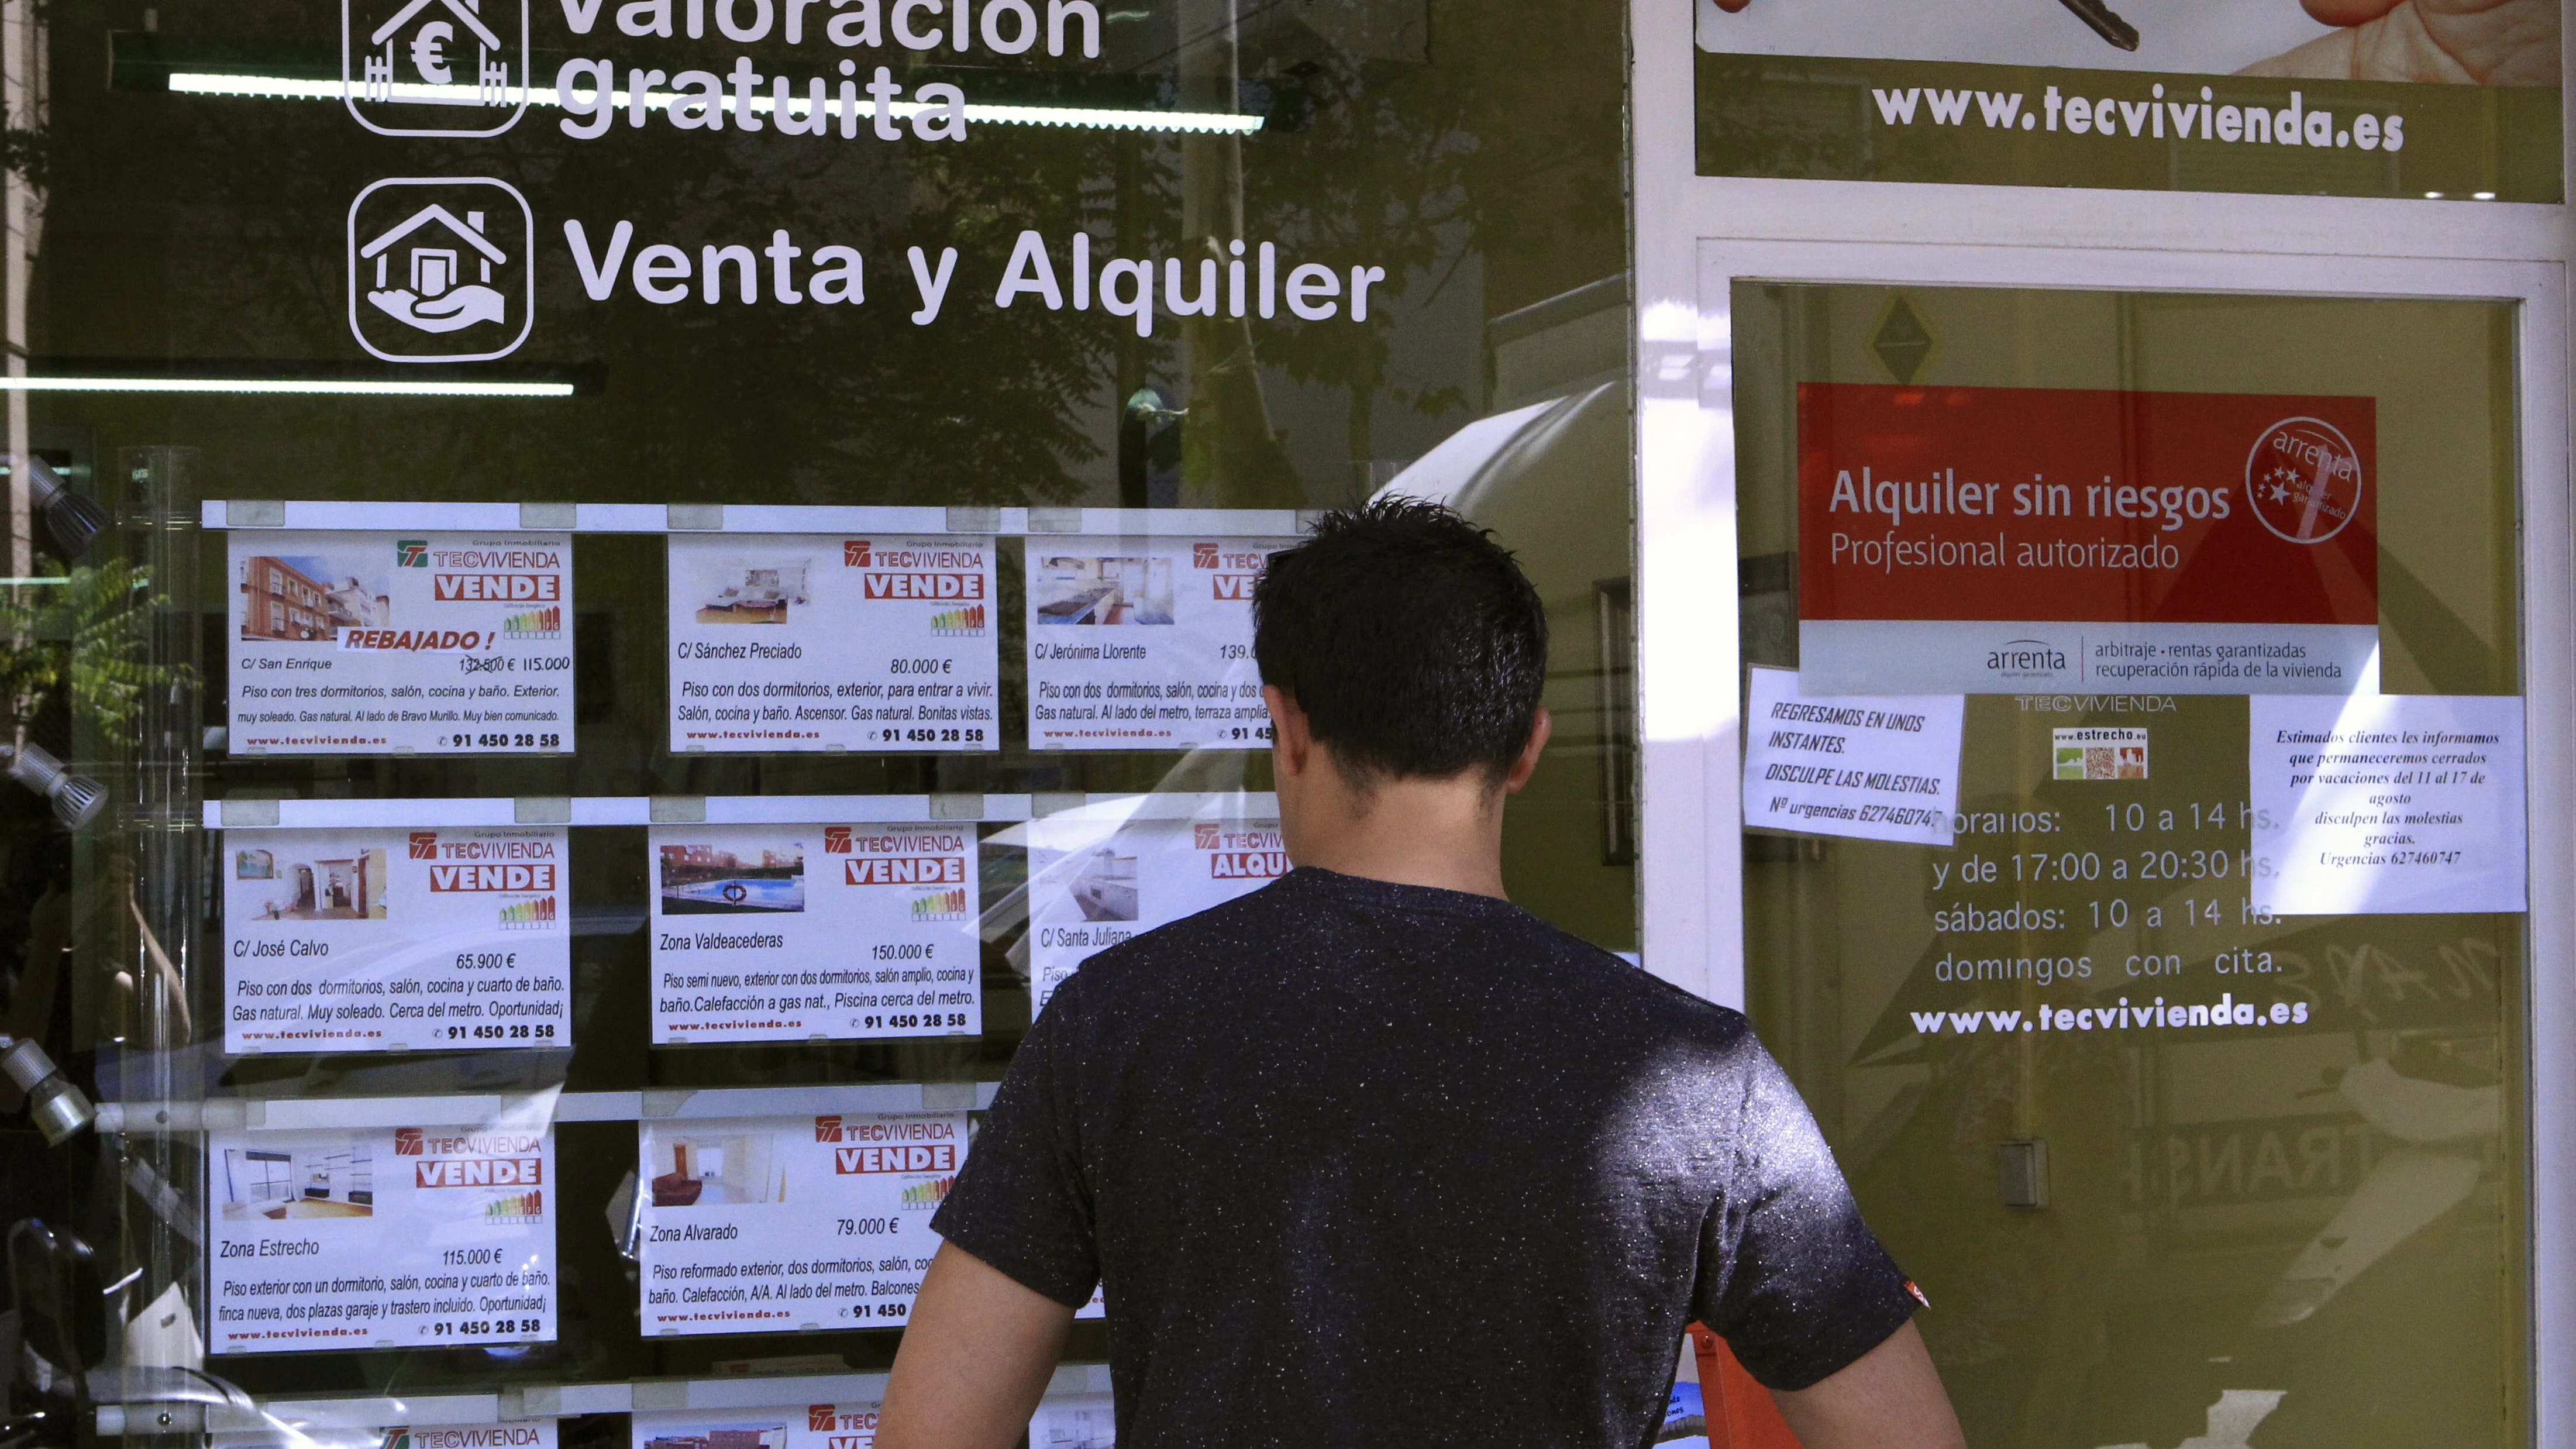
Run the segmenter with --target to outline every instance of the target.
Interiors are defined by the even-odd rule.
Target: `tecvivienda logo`
[[[397,567],[427,568],[429,564],[427,540],[398,540],[395,545]]]
[[[436,860],[438,837],[434,831],[415,831],[409,833],[408,854],[411,860]]]
[[[808,1421],[809,1433],[828,1433],[837,1426],[837,1406],[830,1404],[808,1405]]]
[[[489,178],[387,178],[365,188],[350,206],[347,229],[348,313],[353,336],[366,351],[384,361],[422,363],[486,361],[506,356],[526,342],[534,316],[534,217],[523,195],[507,182]],[[443,349],[431,339],[452,339]]]
[[[509,0],[343,0],[343,98],[350,115],[371,132],[396,137],[491,137],[506,132],[527,110],[530,36],[528,0],[518,0],[512,16]]]

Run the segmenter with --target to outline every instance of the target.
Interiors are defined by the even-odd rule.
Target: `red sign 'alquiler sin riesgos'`
[[[1828,695],[2022,692],[2063,688],[2205,694],[2346,693],[2369,688],[2377,646],[2375,405],[2372,398],[1803,383],[1798,389],[1800,691]]]

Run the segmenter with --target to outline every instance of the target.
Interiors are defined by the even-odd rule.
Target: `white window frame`
[[[1636,370],[1638,713],[1641,736],[1641,947],[1647,968],[1708,998],[1743,1006],[1738,594],[1730,293],[1734,280],[2494,300],[2517,303],[2522,590],[2531,902],[2528,961],[2532,1442],[2546,1449],[2576,1449],[2576,539],[2569,495],[2571,217],[2567,206],[1698,177],[1693,171],[1693,0],[1632,0],[1632,178]],[[2568,27],[2566,74],[2576,84],[2576,26]]]

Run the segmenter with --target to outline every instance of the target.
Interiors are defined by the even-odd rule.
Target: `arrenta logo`
[[[2007,678],[2047,678],[2064,672],[2068,666],[2067,657],[2062,651],[2045,641],[2034,639],[2011,640],[1990,651],[1986,669]]]
[[[367,187],[352,204],[347,224],[349,323],[358,342],[372,355],[391,362],[466,362],[496,359],[514,351],[526,340],[534,315],[534,219],[522,194],[505,182],[488,178],[391,178]],[[453,338],[444,348],[430,339]]]

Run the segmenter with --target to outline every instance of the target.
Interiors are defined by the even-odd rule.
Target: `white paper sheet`
[[[1270,553],[1293,545],[1294,540],[1230,538],[1131,539],[1040,536],[1026,539],[1029,742],[1034,749],[1113,749],[1266,748],[1270,732],[1252,652],[1251,595]]]
[[[974,1035],[982,1029],[975,830],[969,824],[655,826],[649,836],[654,893],[651,921],[654,1044]]]
[[[1093,954],[1144,932],[1244,895],[1285,874],[1290,867],[1275,818],[1246,817],[1243,801],[1257,799],[1259,809],[1276,810],[1272,796],[1215,798],[1210,808],[1224,813],[1196,819],[1126,817],[1100,806],[1029,822],[1025,833],[1029,848],[1030,968],[1035,1011]]]
[[[2340,699],[2256,695],[2250,702],[2249,741],[2253,905],[2288,915],[2520,912],[2528,908],[2522,699],[2508,696],[2371,695]]]
[[[993,539],[985,537],[846,537],[838,535],[674,534],[668,542],[669,724],[672,751],[769,752],[837,750],[997,750]]]
[[[744,1409],[731,1408],[634,1413],[631,1419],[631,1449],[872,1449],[880,1405],[874,1400],[860,1400]]]
[[[939,1240],[927,1226],[966,1158],[967,1114],[951,1112],[644,1123],[640,1131],[639,1191],[645,1192],[642,1331],[646,1335],[728,1334],[901,1326]]]
[[[446,533],[260,531],[236,531],[229,536],[230,746],[234,753],[373,755],[399,753],[548,754],[574,751],[571,551],[569,536],[533,534],[486,538]]]
[[[1964,712],[1962,696],[1872,697],[1801,697],[1794,670],[1754,668],[1745,720],[1744,815],[1746,825],[1795,832],[1947,846],[1952,843]]]
[[[227,832],[222,852],[225,953],[225,1050],[232,1053],[516,1048],[565,1045],[569,1039],[570,938],[563,829],[562,828],[267,830]]]
[[[554,1156],[550,1129],[504,1125],[212,1132],[207,1141],[208,1287],[213,1352],[343,1351],[373,1347],[552,1341],[556,1335]]]

